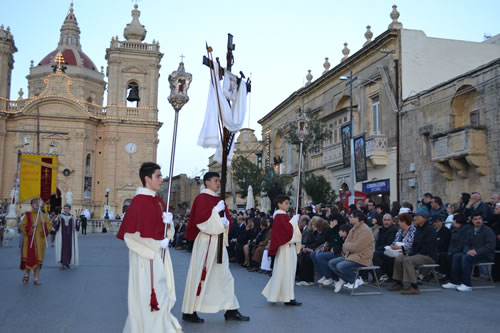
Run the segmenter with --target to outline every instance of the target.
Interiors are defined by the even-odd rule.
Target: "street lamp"
[[[352,74],[352,69],[349,76],[340,76],[340,80],[344,81],[347,80],[346,86],[350,87],[349,97],[350,101],[350,169],[351,167],[350,174],[350,189],[349,206],[355,203],[355,171],[354,151],[353,118],[352,92],[352,83],[359,78],[357,76],[353,77]]]
[[[104,219],[109,220],[109,216],[108,212],[109,206],[109,198],[110,188],[106,188],[106,196],[105,194],[106,200],[106,209]]]
[[[297,188],[296,210],[296,214],[299,214],[299,210],[301,202],[301,187],[302,165],[303,143],[309,134],[309,127],[310,119],[306,116],[304,112],[302,111],[296,121],[297,125],[296,134],[299,140],[299,158]]]

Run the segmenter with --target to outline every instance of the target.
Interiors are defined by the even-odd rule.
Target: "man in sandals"
[[[45,255],[45,250],[47,246],[47,238],[52,228],[52,223],[47,215],[39,209],[40,202],[38,197],[31,200],[32,211],[26,213],[21,223],[20,228],[23,235],[23,242],[20,269],[25,272],[23,279],[24,285],[28,284],[30,275],[30,271],[33,271],[34,279],[33,283],[37,286],[42,285],[39,281],[39,276],[43,263]]]

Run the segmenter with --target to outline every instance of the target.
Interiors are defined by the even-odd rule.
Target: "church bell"
[[[128,97],[125,99],[130,102],[138,102],[140,101],[138,89],[139,88],[137,84],[135,83],[130,83],[128,87],[130,89]]]

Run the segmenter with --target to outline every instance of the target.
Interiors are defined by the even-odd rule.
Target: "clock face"
[[[136,143],[132,142],[130,142],[126,144],[125,149],[128,153],[132,154],[136,152],[137,150],[137,148]]]

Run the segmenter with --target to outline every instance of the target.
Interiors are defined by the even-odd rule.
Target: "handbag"
[[[402,249],[394,250],[388,245],[389,246],[385,246],[384,255],[394,258],[398,256],[403,254],[403,253]]]

